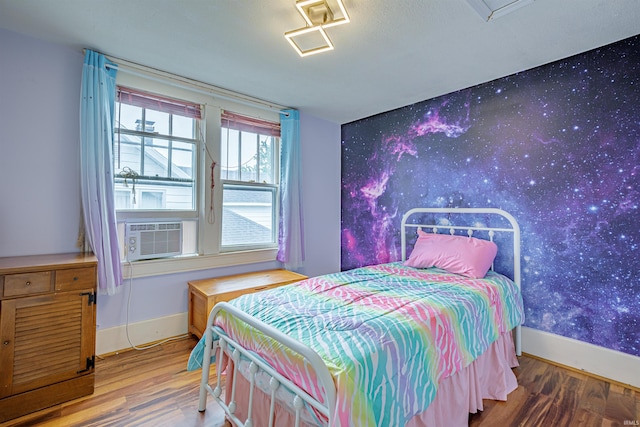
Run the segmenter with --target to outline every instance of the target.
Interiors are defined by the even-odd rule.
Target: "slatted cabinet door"
[[[3,301],[0,313],[0,330],[2,334],[2,344],[0,348],[0,398],[12,395],[76,377],[80,374],[93,368],[93,363],[95,328],[91,326],[95,315],[90,293],[74,292],[65,292]]]
[[[11,257],[0,257],[0,423],[51,406],[93,393],[95,377],[94,363],[95,359],[97,260],[93,254],[70,253]]]

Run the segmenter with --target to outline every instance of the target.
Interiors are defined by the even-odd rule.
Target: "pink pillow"
[[[436,267],[444,269],[450,272],[473,278],[483,278],[489,269],[497,253],[497,246],[494,242],[470,237],[428,233],[418,230],[418,237],[410,257],[404,264],[411,267],[422,268]]]

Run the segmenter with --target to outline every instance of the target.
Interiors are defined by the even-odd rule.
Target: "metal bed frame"
[[[284,387],[294,395],[293,404],[295,411],[295,426],[299,427],[305,407],[312,407],[327,418],[329,427],[334,425],[333,416],[336,403],[336,390],[334,381],[327,366],[316,352],[309,347],[227,303],[219,302],[210,312],[205,333],[205,349],[203,358],[198,411],[205,411],[207,396],[211,395],[223,409],[227,418],[237,426],[253,427],[253,398],[256,385],[256,376],[260,370],[270,377],[269,385],[270,397],[269,427],[273,427],[276,401],[276,392],[279,387]],[[406,261],[407,231],[411,229],[424,229],[436,233],[443,229],[452,234],[463,230],[470,237],[477,232],[486,232],[492,242],[496,233],[505,233],[512,234],[513,248],[513,280],[520,288],[521,272],[520,228],[514,217],[506,211],[495,208],[413,208],[402,217],[401,230],[402,261]],[[224,311],[268,336],[302,356],[315,373],[324,391],[323,403],[300,388],[250,351],[243,348],[213,323],[219,311]],[[235,414],[237,405],[235,384],[241,357],[249,361],[250,385],[247,410],[247,419],[243,421]],[[233,379],[230,384],[225,384],[226,392],[230,394],[228,406],[221,396],[223,387],[221,375],[222,369],[217,369],[215,386],[209,385],[211,357],[220,347],[218,366],[225,366],[224,360],[228,351],[233,362]],[[453,216],[459,214],[496,216],[501,217],[510,223],[508,227],[491,227],[483,225],[472,225],[458,226],[449,224],[449,220],[441,215]],[[426,215],[440,215],[438,224],[408,222],[413,216]],[[519,324],[515,329],[515,347],[517,356],[521,356],[521,328]]]

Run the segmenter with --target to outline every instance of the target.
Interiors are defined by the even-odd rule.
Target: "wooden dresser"
[[[94,255],[88,254],[61,254],[0,258],[0,422],[4,421],[83,396],[93,394],[95,352],[97,261]]]
[[[307,276],[281,269],[261,271],[192,281],[188,282],[189,290],[189,310],[188,314],[189,322],[189,332],[201,338],[205,329],[210,311],[217,302],[230,300],[245,294],[269,289],[306,279]]]

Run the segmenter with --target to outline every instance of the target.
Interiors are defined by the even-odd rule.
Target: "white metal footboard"
[[[336,403],[336,390],[334,381],[325,363],[316,352],[307,346],[227,303],[221,302],[214,306],[209,316],[205,333],[205,342],[199,400],[199,411],[205,411],[207,395],[211,394],[224,410],[228,419],[238,426],[253,427],[253,401],[257,375],[261,371],[269,375],[270,400],[269,427],[274,426],[276,392],[279,387],[284,387],[294,394],[293,404],[295,409],[295,427],[299,426],[306,403],[328,418],[328,426],[333,426],[333,416]],[[215,316],[222,311],[256,329],[304,357],[311,366],[325,392],[324,403],[313,397],[280,374],[262,359],[245,349],[214,325]],[[240,357],[250,360],[249,396],[243,396],[247,403],[247,420],[241,420],[236,416],[237,398],[235,385],[238,372]],[[229,402],[228,406],[222,397],[221,373],[226,355],[224,350],[229,350],[233,363],[233,381],[225,386]],[[217,346],[221,347],[220,360],[216,361],[218,368],[214,386],[209,385],[211,356],[215,353]],[[257,414],[262,417],[266,414]]]

